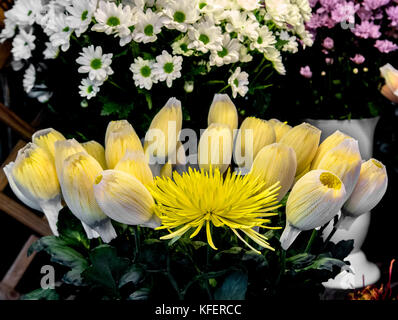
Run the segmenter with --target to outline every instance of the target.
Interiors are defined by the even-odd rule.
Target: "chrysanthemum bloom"
[[[274,142],[279,142],[284,135],[285,134],[292,128],[291,126],[286,123],[288,122],[281,122],[280,120],[276,119],[271,119],[267,121],[269,122],[268,123],[272,125],[274,129],[276,141]]]
[[[280,187],[276,184],[264,190],[264,182],[250,174],[243,176],[228,171],[224,178],[218,169],[207,171],[203,170],[199,171],[190,169],[181,175],[176,172],[173,173],[173,179],[159,177],[155,179],[155,186],[150,189],[156,203],[155,211],[162,221],[162,226],[157,229],[168,229],[171,233],[160,239],[170,239],[181,236],[190,230],[195,229],[189,238],[195,237],[205,225],[206,229],[207,240],[212,249],[217,249],[212,239],[211,230],[211,224],[215,227],[229,227],[236,235],[240,239],[254,251],[260,252],[254,248],[240,235],[238,231],[242,232],[259,245],[267,249],[275,250],[266,242],[268,238],[252,229],[256,227],[273,229],[277,227],[266,226],[271,221],[267,218],[278,214],[270,212],[278,207],[276,198]]]
[[[209,127],[212,123],[220,123],[228,125],[232,131],[238,128],[238,115],[237,110],[234,104],[227,94],[215,94],[211,105],[209,110],[208,117],[208,123]]]
[[[55,151],[55,166],[58,178],[59,179],[61,179],[61,174],[64,162],[66,158],[73,154],[83,152],[87,152],[83,147],[77,140],[73,139],[69,139],[67,140],[63,140],[57,141],[54,143]]]

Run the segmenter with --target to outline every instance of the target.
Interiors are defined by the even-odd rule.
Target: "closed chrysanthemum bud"
[[[280,143],[287,145],[293,148],[296,154],[297,163],[297,167],[296,176],[300,175],[310,164],[314,157],[316,153],[320,140],[321,130],[307,123],[303,123],[294,127],[285,134],[280,141]]]
[[[182,126],[182,115],[181,102],[174,97],[169,99],[164,107],[155,115],[145,136],[145,142],[144,149],[151,158],[153,157],[159,159],[163,164],[171,154],[175,154],[177,143]]]
[[[350,197],[344,205],[342,212],[342,216],[339,226],[340,228],[349,229],[353,221],[359,216],[373,209],[380,201],[384,195],[387,189],[388,181],[387,172],[385,166],[379,161],[374,158],[362,163],[358,181]]]
[[[336,147],[332,149],[325,153],[316,169],[321,169],[330,171],[337,175],[341,180],[344,184],[346,192],[346,201],[351,194],[358,180],[360,172],[362,162],[358,144],[358,141],[350,138],[344,140]]]
[[[239,130],[235,141],[234,156],[235,161],[239,167],[245,167],[249,169],[251,166],[258,153],[263,147],[275,142],[275,133],[273,128],[267,121],[253,117],[247,117],[242,123]]]
[[[232,152],[232,134],[229,126],[224,124],[213,123],[205,130],[200,138],[198,146],[198,162],[200,168],[209,171],[211,166],[213,169],[218,168],[221,173],[226,171],[231,162]]]
[[[55,142],[54,147],[55,145],[55,165],[58,178],[61,179],[61,175],[62,169],[64,162],[64,160],[73,154],[82,152],[86,152],[86,151],[83,147],[77,140],[73,139],[67,139],[69,140],[64,140]]]
[[[56,130],[52,128],[46,128],[48,129],[43,129],[35,132],[32,136],[32,142],[37,145],[43,148],[51,155],[52,159],[54,159],[55,151],[55,147],[54,145],[56,141],[60,141],[65,140],[65,138],[61,133]]]
[[[219,123],[223,124],[228,125],[232,133],[238,128],[238,113],[236,108],[234,104],[227,94],[215,94],[209,111],[208,118],[208,126],[214,123]]]
[[[147,161],[144,153],[140,152],[130,152],[128,151],[122,159],[118,163],[115,167],[115,170],[123,171],[133,176],[146,186],[153,183],[153,176],[150,168]]]
[[[116,233],[108,217],[104,213],[98,205],[95,199],[93,186],[97,175],[101,173],[103,170],[99,163],[91,156],[86,152],[82,152],[73,154],[65,159],[62,168],[60,182],[63,196],[66,203],[69,208],[74,215],[92,229],[97,232],[104,242],[108,242],[116,237]]]
[[[103,146],[99,143],[93,140],[89,141],[81,144],[83,147],[88,153],[90,155],[96,159],[104,170],[107,168],[105,157],[105,150]]]
[[[172,170],[173,172],[172,164],[169,162],[167,162],[167,163],[163,165],[160,171],[160,177],[165,177],[172,178]]]
[[[284,135],[292,128],[291,126],[286,123],[288,122],[282,122],[277,119],[271,119],[267,122],[273,126],[275,134],[276,142],[279,142]]]
[[[343,133],[338,130],[337,129],[334,133],[329,136],[320,144],[318,148],[315,156],[311,164],[311,169],[317,169],[319,164],[321,160],[328,151],[336,147],[342,142],[346,139],[351,138],[351,137]]]
[[[287,250],[301,231],[310,230],[322,226],[331,220],[339,211],[344,203],[346,194],[344,185],[341,181],[338,176],[331,172],[324,170],[312,170],[305,175],[295,184],[290,193],[286,205],[286,225],[280,240],[283,249]]]
[[[116,165],[124,156],[127,151],[139,151],[143,152],[143,148],[140,140],[134,129],[130,123],[126,120],[120,120],[116,121],[111,121],[108,125],[106,132],[105,141],[105,156],[108,169],[113,169]]]
[[[58,215],[59,211],[62,207],[61,200],[61,192],[53,160],[50,154],[43,148],[29,142],[26,146],[19,150],[15,163],[12,163],[4,170],[10,182],[10,186],[17,191],[15,193],[20,200],[33,209],[38,209],[44,213],[48,221],[50,227],[54,235],[58,235],[57,226]]]
[[[296,157],[293,149],[285,145],[278,143],[274,143],[267,146],[263,147],[257,155],[253,163],[250,173],[261,178],[261,180],[266,182],[265,189],[273,185],[279,181],[281,187],[277,198],[278,202],[284,197],[292,185],[294,180],[296,169]]]
[[[154,213],[155,202],[152,196],[145,186],[136,178],[124,172],[115,170],[105,170],[96,177],[94,187],[95,199],[103,211],[112,219],[121,223],[132,225],[140,225],[148,227],[155,228],[160,226],[160,219]]]

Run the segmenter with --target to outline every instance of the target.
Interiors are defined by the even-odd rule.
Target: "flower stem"
[[[317,235],[318,232],[315,228],[312,232],[311,236],[309,240],[305,249],[304,253],[309,253],[313,243]]]
[[[230,87],[230,84],[227,85],[218,92],[221,93],[225,91],[226,89]]]

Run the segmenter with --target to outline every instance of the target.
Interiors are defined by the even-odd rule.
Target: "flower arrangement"
[[[202,102],[204,92],[231,90],[233,97],[259,94],[272,84],[270,77],[275,69],[279,74],[286,74],[282,57],[284,53],[297,53],[299,46],[310,46],[312,42],[310,33],[305,30],[304,23],[310,20],[311,9],[307,0],[260,1],[224,0],[126,0],[122,1],[92,0],[39,1],[17,0],[12,8],[5,13],[5,26],[0,35],[0,41],[12,39],[13,68],[24,72],[23,80],[25,92],[43,102],[48,101],[53,109],[60,110],[69,101],[65,109],[70,110],[71,105],[96,106],[104,116],[111,115],[124,119],[133,110],[138,114],[160,104],[157,98],[171,95],[167,89],[172,88],[174,95],[182,99],[190,92],[190,104],[196,102],[195,93]],[[64,81],[60,83],[60,73]]]
[[[62,285],[51,289],[38,289],[26,295],[24,299],[63,299],[70,296],[136,300],[168,296],[180,299],[204,298],[211,299],[242,299],[248,297],[286,296],[306,292],[317,298],[323,282],[350,267],[343,260],[353,248],[352,239],[335,244],[329,241],[336,228],[346,228],[359,216],[377,205],[387,189],[387,176],[385,166],[375,159],[361,160],[357,140],[337,131],[319,145],[321,130],[306,123],[292,127],[275,119],[268,121],[252,117],[245,118],[238,131],[238,115],[236,106],[226,94],[216,94],[208,114],[208,126],[197,141],[194,130],[182,129],[182,108],[179,100],[171,97],[153,119],[142,142],[127,119],[109,122],[105,135],[105,148],[96,141],[79,142],[74,139],[67,139],[59,132],[51,128],[38,131],[32,137],[32,141],[19,151],[15,161],[8,164],[4,169],[12,190],[18,198],[28,206],[44,213],[54,235],[40,238],[30,250],[47,251],[53,261],[71,269],[62,278]],[[325,241],[321,236],[327,224],[341,211],[342,215]],[[309,239],[301,234],[308,232],[312,232]],[[182,136],[190,138],[183,144]]]
[[[398,32],[397,25],[398,9],[396,1],[378,0],[366,0],[362,1],[348,0],[315,0],[310,2],[313,12],[311,19],[306,24],[306,29],[314,35],[314,45],[303,53],[293,57],[287,64],[287,69],[290,76],[285,80],[281,81],[282,93],[276,100],[278,105],[296,105],[300,111],[301,117],[317,119],[342,119],[375,117],[380,114],[385,106],[385,100],[380,96],[379,92],[381,85],[379,68],[386,64],[396,61],[398,47],[397,42]],[[294,100],[283,94],[286,90],[291,90],[295,89]],[[285,98],[284,103],[279,100]]]

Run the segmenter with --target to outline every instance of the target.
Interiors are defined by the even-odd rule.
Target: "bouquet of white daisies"
[[[104,85],[118,88],[132,95],[136,104],[142,101],[150,107],[153,90],[166,90],[173,87],[173,94],[177,96],[180,89],[183,95],[208,85],[219,93],[230,89],[233,97],[244,96],[266,88],[272,84],[269,76],[275,69],[280,75],[285,73],[282,54],[298,52],[299,47],[311,46],[313,40],[303,24],[311,18],[311,9],[307,0],[124,0],[120,1],[90,0],[16,0],[14,6],[5,13],[5,26],[0,34],[0,42],[12,38],[12,67],[24,73],[23,80],[24,91],[45,103],[59,90],[53,82],[38,80],[38,75],[56,71],[58,66],[54,62],[67,64],[70,71],[79,75],[69,81],[73,89],[70,94],[78,94],[83,106],[88,106],[88,100],[94,101],[99,98],[109,96]]]

